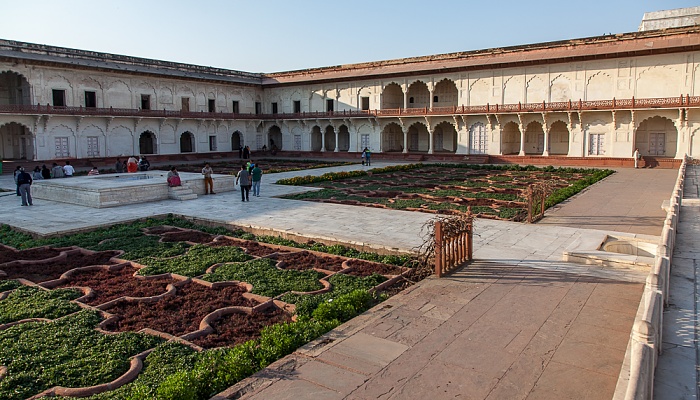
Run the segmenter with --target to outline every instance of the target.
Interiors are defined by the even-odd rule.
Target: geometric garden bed
[[[386,297],[379,292],[411,273],[413,269],[367,260],[380,259],[401,264],[408,257],[380,256],[335,246],[327,249],[337,254],[319,253],[320,244],[305,245],[216,228],[196,227],[186,221],[170,218],[164,221],[149,220],[61,238],[35,240],[0,226],[0,240],[6,244],[47,246],[18,251],[0,244],[0,301],[0,398],[17,399],[46,394],[80,396],[100,394],[99,398],[156,397],[207,398],[251,374]],[[171,363],[189,365],[188,372],[172,368]],[[358,255],[366,260],[343,256],[338,253]]]

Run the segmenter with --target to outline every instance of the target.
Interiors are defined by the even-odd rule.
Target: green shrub
[[[12,291],[6,299],[0,301],[0,324],[7,323],[29,318],[40,318],[55,319],[78,311],[82,308],[77,304],[70,301],[82,296],[81,292],[71,289],[57,289],[49,291],[27,286],[21,286]]]
[[[187,253],[181,256],[170,258],[145,257],[137,260],[137,262],[147,266],[140,270],[138,274],[147,275],[152,275],[166,273],[174,273],[186,276],[192,277],[204,274],[207,268],[217,263],[232,262],[240,262],[249,260],[253,257],[245,254],[241,248],[232,246],[212,247],[204,245],[196,245],[191,247]]]

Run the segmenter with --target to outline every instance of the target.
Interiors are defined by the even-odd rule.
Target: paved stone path
[[[459,393],[461,398],[612,398],[646,273],[642,271],[605,268],[561,262],[562,252],[573,247],[595,249],[612,229],[634,236],[641,234],[659,235],[664,215],[659,206],[670,194],[677,171],[648,170],[640,171],[623,170],[614,176],[616,184],[598,184],[551,212],[537,225],[477,219],[474,257],[480,261],[446,279],[430,278],[333,331],[329,336],[276,363],[278,370],[267,370],[231,389],[248,388],[247,398],[349,398],[452,398]],[[237,193],[223,193],[183,202],[171,200],[116,208],[100,209],[36,200],[34,207],[21,207],[14,193],[0,194],[0,221],[40,234],[57,234],[166,213],[186,215],[201,220],[247,227],[258,231],[356,243],[368,248],[409,251],[422,243],[420,229],[433,215],[401,211],[287,200],[271,197],[308,189],[270,184],[281,177],[363,168],[356,165],[264,176],[261,197],[242,204]],[[11,176],[1,176],[0,187],[15,189]],[[580,218],[574,218],[568,207],[577,207]],[[645,179],[637,179],[631,174],[644,173]],[[639,200],[639,191],[646,193],[643,201]],[[624,202],[633,204],[624,210]]]

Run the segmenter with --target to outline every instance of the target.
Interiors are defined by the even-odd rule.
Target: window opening
[[[236,114],[240,113],[239,106],[239,101],[234,100],[233,103],[233,107],[232,111],[235,115]]]
[[[66,106],[65,97],[65,90],[55,89],[52,90],[52,94],[53,106],[56,107],[64,107]]]
[[[255,102],[255,114],[261,114],[261,103],[259,102]]]
[[[278,112],[278,103],[276,102],[272,102],[271,105],[271,110],[272,114],[277,114]]]
[[[301,111],[301,101],[294,101],[293,103],[293,107],[294,113],[300,113]]]
[[[334,100],[330,99],[327,99],[326,102],[326,112],[333,112],[334,110]]]
[[[85,91],[85,107],[88,108],[96,108],[96,93],[93,91]]]
[[[361,110],[369,110],[370,106],[370,98],[368,97],[361,97]]]
[[[215,99],[208,99],[208,113],[209,111],[211,113],[216,112],[215,103]]]
[[[141,109],[144,110],[149,110],[151,109],[150,104],[150,95],[144,94],[142,94],[141,97]]]

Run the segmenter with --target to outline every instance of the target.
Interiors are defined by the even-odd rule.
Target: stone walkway
[[[268,369],[230,390],[245,389],[247,398],[314,398],[452,398],[461,393],[460,398],[612,398],[646,272],[566,263],[561,261],[562,252],[573,247],[596,249],[611,229],[631,236],[659,234],[664,215],[659,206],[669,196],[677,171],[651,170],[621,170],[610,183],[602,182],[548,213],[545,219],[536,225],[477,219],[474,242],[476,263],[446,279],[430,278],[331,332],[329,336],[276,363],[277,369]],[[0,212],[2,222],[33,232],[52,235],[166,213],[186,215],[197,219],[246,227],[261,232],[349,242],[372,249],[411,251],[423,242],[419,230],[433,215],[401,211],[287,200],[271,197],[308,189],[270,184],[281,177],[363,168],[355,165],[264,176],[261,197],[242,204],[237,193],[218,194],[184,202],[171,200],[116,208],[97,209],[36,199],[34,207],[21,207],[14,193],[0,194]],[[0,187],[15,188],[10,176],[1,176]],[[568,207],[576,207],[580,218],[574,218]]]

